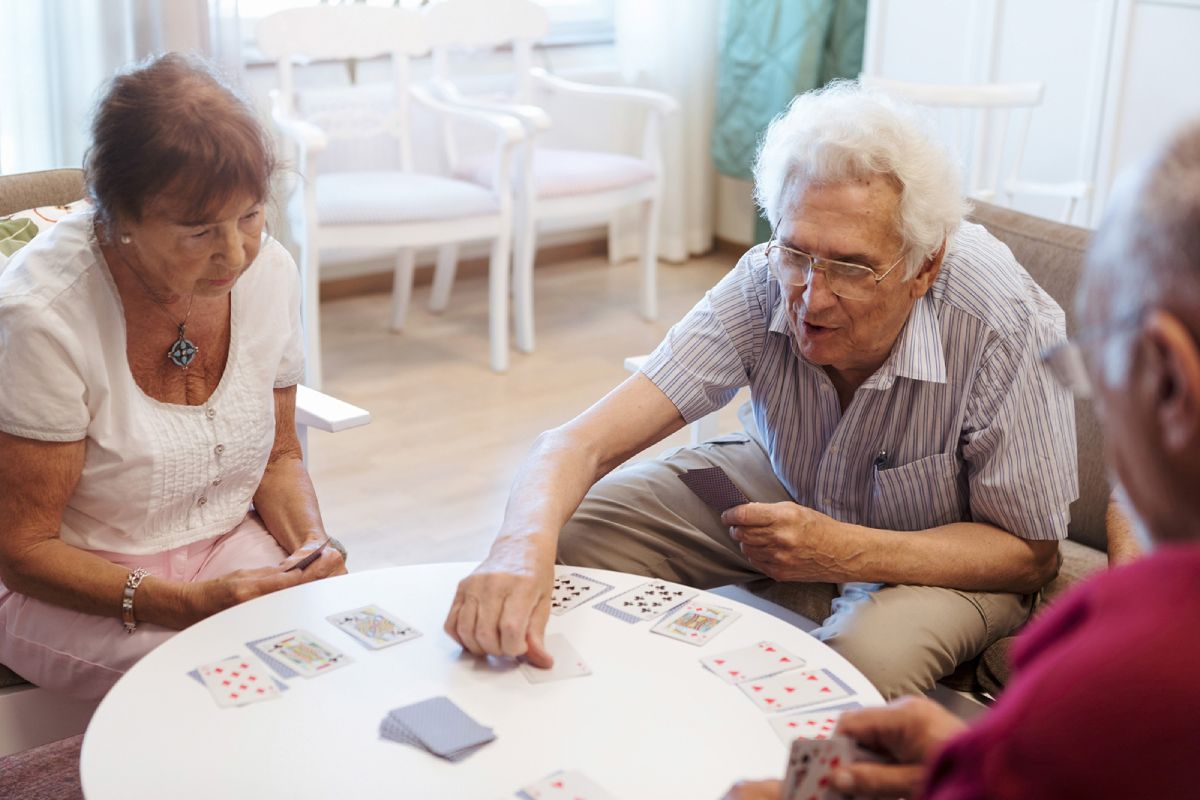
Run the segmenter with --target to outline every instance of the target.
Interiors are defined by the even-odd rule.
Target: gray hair
[[[781,208],[786,190],[796,181],[820,184],[838,183],[878,175],[889,176],[899,184],[900,198],[896,226],[907,252],[906,279],[913,277],[923,263],[951,238],[970,206],[962,195],[960,170],[947,149],[938,141],[928,120],[913,106],[877,90],[862,88],[855,82],[843,80],[795,97],[787,110],[772,121],[763,137],[754,166],[755,198],[774,228],[786,209]]]
[[[1076,308],[1081,313],[1096,281],[1106,283],[1107,321],[1113,323],[1128,319],[1150,305],[1159,304],[1188,307],[1194,318],[1200,317],[1200,120],[1195,120],[1177,132],[1166,145],[1122,175],[1113,187],[1112,197],[1086,256],[1088,265],[1076,299]],[[1110,341],[1100,360],[1106,382],[1117,386],[1128,365],[1127,354]]]

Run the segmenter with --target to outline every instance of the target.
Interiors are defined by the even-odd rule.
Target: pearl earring
[[[132,240],[131,236],[127,234],[122,234],[119,238],[120,243],[126,245],[130,244]]]

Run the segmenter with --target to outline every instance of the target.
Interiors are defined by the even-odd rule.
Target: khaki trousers
[[[607,569],[665,579],[705,589],[735,583],[823,623],[812,633],[856,666],[887,699],[930,690],[937,680],[1020,626],[1030,615],[1034,597],[1007,593],[971,592],[936,587],[858,583],[841,584],[779,583],[767,578],[747,561],[716,514],[675,477],[686,470],[719,465],[750,497],[760,502],[783,502],[791,499],[776,477],[762,446],[747,434],[732,434],[696,446],[676,449],[653,461],[632,463],[611,473],[595,485],[560,534],[558,557],[561,564]]]

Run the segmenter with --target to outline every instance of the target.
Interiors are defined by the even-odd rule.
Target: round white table
[[[145,657],[116,684],[97,709],[84,738],[81,761],[82,787],[88,800],[252,798],[443,798],[496,800],[559,769],[579,769],[621,800],[672,797],[716,798],[738,778],[782,776],[787,753],[762,712],[737,688],[704,669],[699,658],[769,639],[805,658],[807,668],[829,667],[853,689],[863,705],[882,704],[882,697],[849,663],[808,634],[766,613],[720,596],[701,594],[711,603],[740,610],[742,616],[701,648],[650,632],[654,622],[628,623],[591,608],[596,599],[550,619],[547,632],[564,632],[594,674],[550,683],[531,684],[509,659],[473,659],[441,630],[456,585],[475,565],[455,562],[380,569],[307,584],[234,607],[181,632]],[[317,678],[292,678],[283,697],[242,707],[219,708],[207,690],[185,673],[243,649],[246,642],[300,627],[347,653],[354,662]],[[494,728],[497,738],[460,763],[450,763],[416,748],[380,738],[378,725],[390,709],[444,694],[480,723]],[[374,603],[422,631],[419,638],[372,652],[325,620],[327,615]],[[560,573],[576,571],[616,585],[602,600],[647,580],[643,577],[599,570],[558,567]]]

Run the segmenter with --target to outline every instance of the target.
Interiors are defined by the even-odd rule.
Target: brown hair
[[[119,217],[140,221],[148,201],[162,196],[179,208],[187,221],[200,221],[241,192],[265,202],[276,166],[271,140],[248,103],[238,96],[199,58],[170,53],[146,60],[112,79],[99,102],[92,122],[92,144],[85,157],[86,183],[98,217],[112,235]]]

